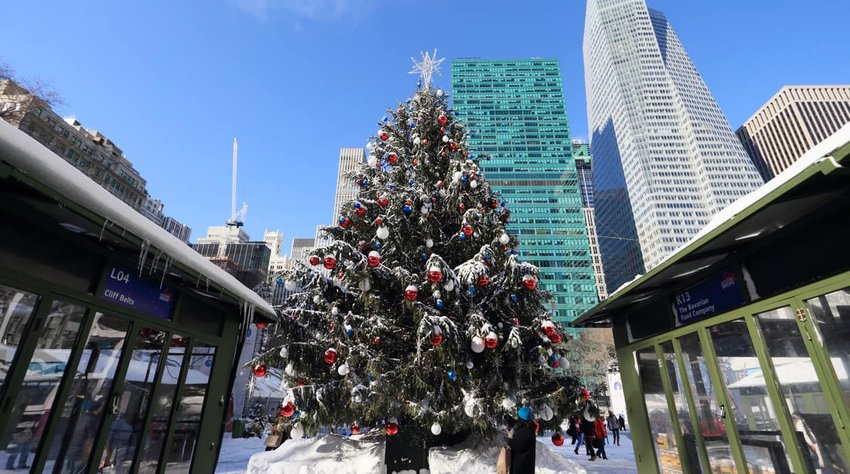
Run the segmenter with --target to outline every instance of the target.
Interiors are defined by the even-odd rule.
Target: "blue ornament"
[[[410,126],[411,129],[415,129],[416,127],[415,123],[411,123]]]
[[[383,245],[379,242],[377,242],[374,244],[374,248],[377,250],[380,250],[382,246]]]
[[[461,231],[458,235],[458,236],[460,240],[464,240],[466,239],[466,235],[462,232]]]
[[[362,183],[363,186],[365,186],[369,184],[369,180],[368,179],[364,179]]]
[[[284,280],[280,277],[278,277],[276,281],[276,285],[278,286],[282,286],[284,284]]]
[[[439,299],[437,300],[436,301],[435,305],[438,309],[442,309],[444,307],[444,303],[443,300]]]
[[[297,411],[295,411],[290,418],[290,419],[294,420],[299,418],[300,417],[300,413]]]
[[[454,371],[450,370],[449,370],[447,374],[450,380],[455,380],[457,376],[457,375]]]
[[[425,253],[423,253],[420,255],[420,259],[424,261],[428,259],[428,255]]]
[[[394,190],[394,186],[393,184],[389,184],[385,187],[389,190]]]
[[[471,154],[467,157],[470,159],[475,159],[477,155],[475,154]]]
[[[468,177],[464,176],[460,178],[461,182],[468,183],[469,181]]]
[[[511,294],[510,297],[511,302],[516,302],[518,300],[517,295],[513,294]]]
[[[340,223],[344,223],[346,220],[346,218],[344,217],[340,217],[338,221]]]
[[[407,205],[405,204],[402,209],[404,214],[410,214],[412,211],[412,207],[409,205]]]
[[[405,101],[406,104],[409,104],[411,102],[411,98],[407,98]]]
[[[501,201],[500,204],[501,207],[505,207],[507,206],[507,202],[505,201]]]
[[[532,417],[532,412],[531,408],[527,406],[524,406],[518,409],[518,417],[526,421],[530,421]]]
[[[468,287],[468,291],[470,294],[474,294],[476,291],[476,290],[475,286],[472,286],[472,285]]]
[[[491,256],[489,254],[485,254],[483,257],[483,258],[485,261],[489,261],[491,260]]]
[[[359,202],[355,202],[354,205],[355,208],[358,209],[362,207],[362,204]]]
[[[491,158],[488,154],[485,158],[486,161],[490,161],[491,159]]]
[[[554,353],[549,357],[549,361],[552,362],[559,360],[559,355]]]
[[[385,123],[389,121],[389,118],[387,116],[383,116],[382,119],[383,122]]]
[[[352,328],[347,328],[345,331],[346,335],[350,337],[351,336],[352,336],[354,332]]]
[[[409,185],[413,185],[415,183],[414,179],[409,179],[408,183]]]

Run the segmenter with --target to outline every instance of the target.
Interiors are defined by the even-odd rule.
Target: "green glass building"
[[[520,239],[519,253],[523,259],[539,267],[542,287],[553,293],[553,308],[556,319],[563,322],[572,321],[595,304],[597,299],[578,177],[573,157],[559,65],[556,59],[500,60],[462,59],[452,62],[452,89],[454,110],[472,133],[469,140],[471,150],[480,155],[489,155],[492,159],[480,161],[488,183],[502,194],[512,212],[509,231]]]

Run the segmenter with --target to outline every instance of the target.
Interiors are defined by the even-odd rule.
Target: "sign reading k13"
[[[739,306],[743,303],[743,288],[736,273],[728,270],[713,275],[696,285],[690,287],[674,295],[674,301],[678,322],[682,324],[687,324],[719,314]]]
[[[175,293],[172,289],[164,286],[160,287],[160,283],[143,277],[120,265],[113,265],[109,270],[106,282],[99,298],[123,305],[156,317],[164,319],[171,319]]]

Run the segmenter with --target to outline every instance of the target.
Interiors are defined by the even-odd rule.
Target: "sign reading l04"
[[[160,282],[142,277],[121,265],[113,265],[108,272],[106,282],[100,295],[101,299],[129,307],[152,316],[168,320],[172,317],[173,305],[176,294],[174,290],[165,286],[160,287]]]

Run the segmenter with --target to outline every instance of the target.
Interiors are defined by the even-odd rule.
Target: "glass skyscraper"
[[[465,59],[452,62],[452,89],[454,110],[472,133],[469,142],[472,151],[480,155],[489,155],[492,159],[480,163],[486,178],[493,188],[501,193],[513,213],[507,230],[520,239],[519,255],[540,269],[542,287],[553,293],[554,317],[564,323],[572,320],[598,302],[578,178],[573,158],[559,65],[556,60],[540,59],[514,60],[489,60]]]
[[[589,127],[593,157],[596,219],[608,287],[612,291],[638,274],[652,268],[698,233],[719,210],[762,185],[763,180],[736,137],[696,68],[664,15],[648,8],[644,0],[588,0],[583,44]]]

